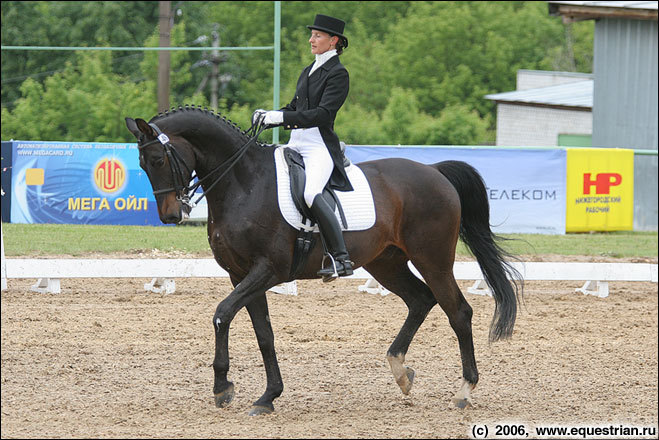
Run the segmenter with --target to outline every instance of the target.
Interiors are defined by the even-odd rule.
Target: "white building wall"
[[[518,91],[547,87],[557,85],[582,81],[593,78],[592,74],[569,72],[546,71],[528,70],[521,69],[517,71],[517,82],[516,86]]]
[[[497,127],[496,146],[557,146],[558,134],[575,134],[592,135],[592,113],[588,111],[580,111],[500,103],[497,106]]]

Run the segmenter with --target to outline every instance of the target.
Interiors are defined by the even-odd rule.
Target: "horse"
[[[158,114],[149,120],[125,118],[127,127],[137,140],[141,168],[145,171],[153,188],[160,220],[165,224],[180,223],[190,210],[189,193],[201,185],[208,203],[207,229],[209,245],[216,261],[228,274],[234,289],[218,305],[212,319],[215,339],[213,396],[217,408],[227,407],[234,397],[234,383],[228,380],[229,364],[228,340],[230,323],[240,309],[247,307],[265,366],[266,386],[264,394],[251,405],[250,416],[274,412],[273,402],[284,390],[276,354],[266,295],[267,290],[289,279],[297,231],[278,214],[273,146],[259,142],[253,126],[246,132],[223,116],[197,106],[181,106]],[[457,242],[460,237],[476,258],[494,299],[495,309],[489,331],[490,342],[511,337],[522,292],[518,285],[522,278],[509,261],[513,256],[498,243],[504,238],[492,233],[489,222],[489,206],[485,185],[477,170],[462,161],[446,161],[429,165],[402,158],[388,158],[356,164],[363,172],[371,188],[376,212],[375,225],[365,230],[344,232],[347,248],[356,268],[362,267],[384,287],[400,297],[408,308],[407,318],[385,354],[395,380],[404,395],[410,394],[416,372],[405,364],[405,357],[414,336],[432,308],[439,303],[457,337],[462,362],[462,383],[451,402],[460,409],[473,405],[471,394],[479,380],[474,351],[471,321],[473,313],[454,278],[453,271]],[[315,245],[296,279],[315,279],[323,257],[322,247]],[[195,171],[198,185],[186,186]],[[410,260],[423,279],[416,276],[408,267]]]

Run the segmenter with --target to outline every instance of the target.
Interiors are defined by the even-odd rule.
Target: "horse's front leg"
[[[249,414],[254,415],[268,414],[274,412],[273,400],[280,396],[283,390],[283,384],[276,356],[274,344],[274,336],[270,320],[266,295],[264,294],[255,298],[247,307],[262,355],[266,372],[267,382],[266,391],[253,405],[252,409]]]
[[[265,295],[266,290],[276,284],[275,277],[265,264],[255,266],[224,300],[220,302],[213,317],[213,324],[215,332],[215,354],[213,362],[214,376],[214,383],[213,390],[216,407],[225,407],[231,402],[234,396],[234,386],[232,382],[228,381],[227,376],[229,369],[229,363],[228,340],[230,323],[241,308],[254,301],[257,297]]]

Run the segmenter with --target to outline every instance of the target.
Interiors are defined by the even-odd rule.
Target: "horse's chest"
[[[216,260],[226,271],[236,273],[241,271],[245,257],[243,250],[245,239],[239,231],[233,230],[226,225],[222,228],[219,227],[209,228],[209,244]]]
[[[227,265],[231,259],[230,256],[230,250],[227,239],[222,232],[219,227],[212,227],[213,221],[210,220],[208,231],[208,238],[209,244],[215,258],[221,266],[228,270]]]

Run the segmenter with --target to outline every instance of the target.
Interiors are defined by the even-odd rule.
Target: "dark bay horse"
[[[266,290],[288,280],[297,231],[279,214],[273,148],[259,143],[228,120],[204,109],[187,106],[159,114],[150,120],[126,118],[127,128],[137,137],[141,166],[147,174],[153,187],[161,222],[178,224],[187,212],[185,190],[194,169],[208,200],[208,240],[217,263],[229,273],[234,289],[218,306],[212,320],[215,334],[214,379],[215,406],[225,407],[234,397],[234,384],[227,379],[229,368],[228,340],[230,323],[240,308],[247,307],[265,365],[267,381],[265,393],[253,404],[250,414],[255,415],[273,412],[273,402],[284,390],[276,355],[266,296]],[[404,394],[410,393],[415,371],[403,364],[412,339],[432,308],[438,303],[446,314],[458,340],[462,363],[463,384],[452,401],[460,409],[471,404],[470,393],[478,381],[471,326],[472,311],[454,279],[453,268],[458,237],[462,238],[476,258],[493,295],[496,305],[490,331],[491,342],[512,336],[521,291],[514,280],[522,278],[506,260],[510,257],[497,243],[498,237],[490,230],[488,201],[484,184],[477,171],[464,162],[450,161],[427,165],[404,159],[384,159],[357,164],[367,176],[375,202],[376,222],[370,229],[344,233],[348,250],[356,268],[362,266],[383,286],[403,299],[408,308],[406,320],[386,354],[395,380]],[[322,260],[322,247],[316,245],[297,279],[315,279]],[[423,281],[408,269],[408,259],[419,270]]]

